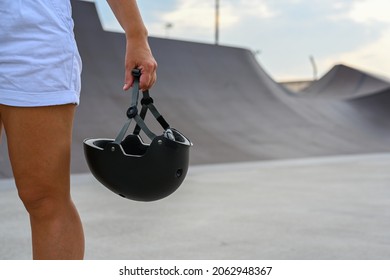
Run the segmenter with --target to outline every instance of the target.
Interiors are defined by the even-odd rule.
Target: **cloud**
[[[267,1],[261,0],[241,0],[239,1],[226,1],[228,5],[229,4],[232,5],[232,9],[233,7],[235,13],[240,15],[240,17],[249,16],[260,18],[270,18],[276,16],[277,13],[270,8],[267,4]]]
[[[179,28],[185,29],[189,28],[206,29],[210,28],[210,26],[213,26],[215,9],[214,10],[213,2],[209,1],[189,0],[184,1],[180,1],[177,7],[173,11],[166,13],[161,16],[161,20],[165,22],[172,22]],[[221,14],[223,14],[223,17],[221,17],[221,24],[228,26],[237,22],[239,18],[238,19],[238,15],[234,14],[230,7],[221,7]]]
[[[339,14],[335,19],[338,20],[342,19],[351,21],[357,24],[356,28],[361,36],[366,38],[370,38],[370,41],[362,42],[354,48],[348,51],[330,54],[321,60],[320,64],[325,68],[329,68],[336,63],[344,63],[368,71],[375,73],[385,73],[387,76],[390,69],[390,54],[388,51],[390,48],[390,17],[387,15],[390,10],[390,1],[386,0],[362,0],[353,2],[349,9],[345,10],[343,14]],[[373,36],[374,33],[378,35]]]
[[[381,22],[390,23],[389,10],[390,12],[390,1],[386,0],[365,0],[354,3],[352,10],[349,12],[348,17],[358,22],[368,23],[371,22]]]
[[[389,77],[388,73],[390,68],[390,54],[388,51],[390,48],[390,27],[383,31],[381,36],[377,40],[358,47],[354,50],[347,52],[332,55],[322,60],[321,63],[322,66],[329,68],[336,63],[342,63],[346,64],[374,73],[385,75]]]
[[[159,16],[159,21],[150,26],[151,33],[163,33],[162,29],[165,23],[173,23],[173,29],[172,33],[177,37],[185,38],[186,37],[207,37],[214,33],[215,17],[215,1],[205,0],[179,0],[172,11],[166,12]],[[269,8],[265,1],[261,0],[224,0],[220,2],[220,27],[226,29],[239,24],[242,19],[246,17],[266,18],[273,17],[275,13]]]

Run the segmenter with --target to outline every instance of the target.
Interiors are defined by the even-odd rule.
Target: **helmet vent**
[[[140,137],[136,135],[129,135],[120,143],[123,148],[126,154],[131,155],[135,155],[142,156],[146,153],[149,146],[150,145],[145,144],[142,142]]]
[[[181,177],[183,173],[183,169],[178,169],[176,172],[176,177],[179,178]]]

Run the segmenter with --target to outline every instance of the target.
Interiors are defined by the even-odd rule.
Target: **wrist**
[[[144,27],[135,27],[125,30],[126,38],[126,39],[131,40],[147,40],[148,36],[148,32],[146,28]]]

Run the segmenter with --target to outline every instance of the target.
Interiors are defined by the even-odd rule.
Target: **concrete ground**
[[[296,259],[390,259],[390,154],[367,155],[218,165],[194,166],[180,189],[171,196],[161,201],[150,203],[133,202],[113,194],[100,185],[90,174],[72,176],[73,195],[84,224],[86,237],[86,259],[273,259],[277,260]],[[11,180],[0,180],[0,259],[27,259],[31,258],[29,223]]]

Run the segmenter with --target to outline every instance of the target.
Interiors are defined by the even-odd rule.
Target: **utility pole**
[[[313,72],[313,77],[314,81],[318,79],[318,75],[317,66],[315,62],[314,56],[311,55],[309,58],[312,66]]]
[[[169,30],[172,29],[173,25],[171,22],[167,22],[165,25],[165,27],[166,35],[165,33],[166,38],[169,38]]]
[[[219,0],[216,0],[215,3],[215,45],[218,45],[219,43],[219,20],[220,22],[219,13]]]

